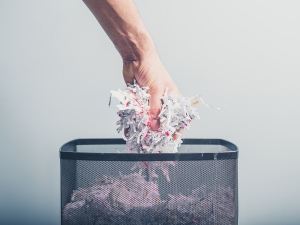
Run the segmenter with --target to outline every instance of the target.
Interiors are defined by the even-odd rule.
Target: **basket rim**
[[[113,145],[126,144],[125,140],[121,139],[111,138],[96,138],[94,139],[76,139],[68,142],[63,145],[59,150],[60,154],[60,159],[67,160],[78,160],[101,161],[186,161],[209,160],[238,159],[238,147],[234,144],[226,140],[222,139],[183,139],[182,145],[219,145],[224,146],[228,150],[217,153],[200,153],[179,153],[181,152],[173,153],[161,153],[157,154],[151,153],[146,154],[132,153],[98,153],[76,152],[76,147],[80,145]]]

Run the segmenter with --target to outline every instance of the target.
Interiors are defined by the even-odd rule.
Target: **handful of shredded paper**
[[[194,106],[201,100],[206,105],[203,101],[200,96],[197,96],[189,98],[184,97],[180,94],[168,93],[168,87],[161,99],[162,103],[161,111],[158,118],[153,118],[149,113],[149,101],[150,95],[147,93],[148,87],[140,87],[135,81],[133,85],[129,84],[124,91],[111,91],[110,97],[115,97],[121,102],[117,106],[119,110],[118,114],[120,118],[116,125],[121,125],[116,129],[119,133],[124,127],[128,132],[123,137],[126,142],[126,147],[124,152],[133,153],[175,153],[182,142],[180,136],[175,140],[173,140],[173,136],[181,128],[188,130],[192,121],[200,118]],[[160,119],[160,127],[158,130],[154,131],[150,129],[150,124],[153,119]]]

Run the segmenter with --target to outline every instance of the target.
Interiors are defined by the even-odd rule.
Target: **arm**
[[[149,103],[150,107],[150,115],[154,118],[151,123],[150,128],[154,130],[159,129],[159,121],[155,118],[157,118],[161,109],[161,103],[160,99],[167,87],[170,87],[170,92],[174,92],[178,93],[178,90],[164,66],[163,66],[155,48],[153,41],[149,33],[145,27],[132,0],[83,0],[94,15],[107,34],[114,44],[123,59],[123,76],[126,83],[132,83],[135,78],[140,86],[149,86],[149,94],[151,95]],[[175,140],[178,137],[174,136]]]
[[[155,47],[151,37],[144,25],[132,0],[84,0],[85,3],[94,15],[100,24],[114,44],[116,48],[119,52],[122,58],[126,62],[139,61],[146,58],[150,54],[155,53]]]

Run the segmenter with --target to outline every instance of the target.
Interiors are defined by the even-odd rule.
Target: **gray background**
[[[163,62],[184,96],[202,95],[208,103],[218,106],[227,105],[228,109],[221,111],[208,109],[202,105],[197,106],[201,117],[184,136],[191,138],[222,138],[234,142],[240,148],[239,169],[240,225],[279,225],[300,224],[300,215],[299,118],[300,111],[299,96],[300,24],[299,1],[191,1],[157,0],[147,1],[137,0],[136,3],[143,20],[152,35]],[[116,50],[93,16],[80,0],[75,1],[1,0],[0,5],[0,192],[0,225],[23,224],[59,224],[60,219],[59,172],[59,160],[58,149],[63,143],[76,138],[103,138],[120,137],[115,130],[116,107],[107,108],[109,91],[125,87],[121,76],[122,62]]]

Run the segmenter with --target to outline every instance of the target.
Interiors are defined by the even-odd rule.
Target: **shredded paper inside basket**
[[[104,176],[98,179],[88,187],[74,190],[71,198],[71,202],[66,205],[63,210],[63,218],[64,224],[73,225],[83,224],[104,225],[108,224],[113,225],[127,224],[134,225],[160,225],[162,224],[167,225],[182,224],[197,225],[216,224],[216,215],[220,218],[217,224],[224,225],[230,225],[234,224],[235,213],[234,196],[234,192],[230,187],[226,188],[220,187],[212,191],[208,186],[203,185],[192,190],[190,196],[180,194],[172,195],[170,193],[166,199],[162,199],[159,191],[159,187],[156,182],[148,181],[139,173],[133,173],[128,175],[121,175],[118,177]]]
[[[126,142],[126,147],[124,152],[133,153],[175,153],[182,142],[180,137],[173,141],[173,134],[180,134],[176,132],[181,128],[188,130],[192,121],[200,118],[194,106],[200,101],[209,108],[222,109],[205,104],[200,95],[189,98],[184,97],[180,94],[168,93],[168,87],[161,99],[162,105],[161,111],[158,118],[152,118],[148,111],[150,110],[149,103],[150,95],[147,93],[148,87],[140,87],[135,81],[133,85],[129,84],[124,91],[111,91],[110,97],[115,97],[119,100],[120,104],[116,106],[119,108],[118,114],[121,119],[116,123],[120,126],[117,129],[118,133],[124,129],[128,131],[123,137]],[[150,124],[153,119],[160,119],[160,127],[158,130],[154,131],[150,129]],[[110,99],[109,106],[111,102],[111,98]]]

